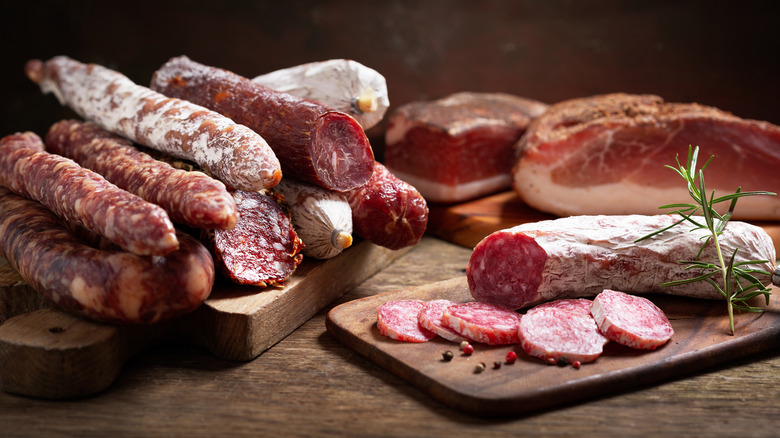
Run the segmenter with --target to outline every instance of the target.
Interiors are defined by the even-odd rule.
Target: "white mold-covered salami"
[[[572,363],[576,361],[587,363],[594,361],[602,354],[604,345],[609,341],[599,330],[592,315],[573,312],[553,307],[547,307],[525,315],[520,322],[519,332],[523,349],[529,355],[546,361],[553,360],[558,363]]]
[[[650,239],[634,242],[639,238],[679,221],[678,215],[627,215],[623,216],[576,216],[525,224],[492,233],[476,245],[467,266],[467,277],[471,294],[477,300],[516,309],[547,301],[564,298],[593,297],[607,288],[634,294],[657,292],[705,299],[723,299],[722,295],[707,282],[699,282],[671,287],[660,287],[661,283],[692,278],[701,274],[697,269],[689,269],[678,261],[696,259],[707,230],[691,231],[692,225],[680,224]],[[735,262],[762,260],[767,262],[747,266],[768,271],[770,275],[756,274],[759,281],[769,285],[775,264],[775,248],[771,238],[762,228],[744,222],[730,221],[719,239],[723,254],[730,254],[738,247]],[[701,253],[699,260],[717,262],[715,248],[710,244]],[[704,218],[695,218],[702,223]]]
[[[442,318],[447,307],[456,304],[449,300],[442,299],[426,301],[418,316],[419,322],[422,327],[432,332],[449,341],[460,343],[466,339],[444,323]]]
[[[278,183],[282,174],[279,161],[264,139],[254,131],[206,108],[181,99],[167,97],[149,88],[138,85],[120,73],[95,64],[85,64],[63,56],[59,56],[46,61],[32,60],[27,63],[25,70],[29,78],[38,85],[44,93],[52,92],[62,104],[66,104],[78,114],[107,130],[123,136],[144,146],[164,152],[176,157],[193,161],[232,188],[251,191],[272,187]]]
[[[520,342],[518,334],[518,327],[521,319],[521,315],[511,310],[487,303],[469,302],[448,306],[444,311],[441,322],[466,338],[477,342],[492,345],[516,344]]]
[[[386,302],[378,307],[377,312],[377,328],[381,334],[395,340],[410,342],[426,342],[434,338],[436,334],[422,327],[419,323],[418,315],[425,303],[423,300],[399,300]]]
[[[610,340],[632,348],[654,350],[668,342],[675,332],[663,311],[646,298],[606,289],[594,298],[591,313],[601,332]]]

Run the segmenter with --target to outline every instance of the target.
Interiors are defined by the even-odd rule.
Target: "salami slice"
[[[443,323],[443,316],[447,307],[456,304],[448,300],[440,299],[425,302],[418,316],[419,322],[422,327],[449,341],[460,343],[467,339]]]
[[[422,237],[427,227],[429,210],[426,201],[414,187],[396,177],[381,163],[375,162],[372,176],[368,183],[361,187],[347,192],[347,198],[352,209],[353,230],[357,235],[378,245],[394,250],[416,245]]]
[[[282,176],[279,160],[262,137],[250,129],[203,107],[181,99],[169,98],[146,87],[139,86],[120,73],[98,65],[82,63],[60,55],[47,61],[31,60],[26,64],[25,73],[45,93],[52,92],[62,104],[66,104],[83,118],[93,122],[105,129],[123,136],[141,145],[164,152],[176,157],[192,161],[234,189],[254,191],[272,187],[278,183]]]
[[[425,303],[421,300],[398,300],[387,302],[379,306],[377,310],[377,326],[379,333],[392,339],[397,340],[411,342],[426,342],[434,338],[437,334],[422,327],[419,323],[418,316]]]
[[[706,299],[723,299],[722,295],[707,282],[696,282],[679,286],[661,287],[660,283],[694,278],[702,273],[696,269],[689,269],[681,260],[718,261],[715,246],[708,245],[699,253],[708,231],[683,224],[665,231],[650,239],[634,242],[639,238],[672,225],[681,219],[676,215],[627,215],[623,216],[576,216],[525,224],[491,233],[475,246],[466,268],[470,292],[476,300],[517,309],[556,299],[596,296],[606,288],[636,294],[657,292]],[[771,237],[762,228],[744,222],[730,221],[718,239],[723,253],[730,254],[737,248],[735,263],[757,260],[766,262],[749,264],[745,268],[760,269],[770,274],[756,273],[756,278],[764,284],[769,284],[775,267],[776,251]],[[702,217],[693,217],[700,223],[705,223]]]
[[[205,238],[215,256],[218,270],[234,283],[261,286],[280,286],[295,271],[302,260],[303,256],[300,252],[303,245],[296,233],[289,218],[275,199],[271,196],[255,192],[234,191],[233,196],[236,204],[239,217],[235,227],[230,230],[214,230],[207,232]]]
[[[442,323],[466,338],[478,342],[493,345],[516,344],[521,342],[518,333],[518,327],[521,320],[521,315],[511,310],[487,303],[470,302],[451,305],[445,309],[442,318]]]
[[[266,139],[280,161],[285,174],[335,191],[345,191],[364,185],[371,176],[374,155],[363,128],[349,115],[313,101],[308,101],[255,83],[250,79],[226,70],[199,64],[183,55],[170,60],[154,73],[151,88],[169,96],[185,99],[213,110],[251,128]]]
[[[212,257],[202,244],[187,234],[179,233],[179,249],[161,257],[139,256],[115,249],[102,250],[85,244],[71,232],[70,227],[40,203],[14,194],[4,188],[0,189],[0,253],[31,287],[64,310],[91,319],[114,324],[150,324],[173,318],[194,310],[210,295],[215,275]]]
[[[165,255],[177,249],[179,244],[174,228],[166,212],[160,207],[115,186],[93,171],[83,168],[70,159],[43,151],[43,142],[36,134],[28,132],[10,135],[0,139],[0,183],[20,195],[40,202],[61,218],[75,223],[103,236],[128,251],[141,255]]]
[[[632,348],[654,350],[668,342],[675,332],[663,311],[646,298],[606,289],[594,298],[591,312],[601,332],[610,340]]]
[[[559,309],[551,306],[525,315],[520,322],[519,332],[523,349],[529,355],[547,361],[553,360],[557,363],[572,363],[576,361],[583,363],[593,362],[602,354],[604,345],[609,341],[599,330],[594,319],[591,315]]]
[[[81,165],[98,173],[117,186],[164,208],[174,222],[201,229],[229,229],[236,225],[237,215],[234,200],[223,183],[201,172],[176,169],[167,163],[157,160],[134,147],[130,141],[104,130],[92,123],[75,120],[63,120],[51,126],[46,137],[46,148],[51,152],[71,158]]]
[[[570,312],[588,315],[591,315],[591,307],[594,301],[587,299],[560,299],[540,304],[529,309],[526,313],[526,315],[545,308],[554,308]]]

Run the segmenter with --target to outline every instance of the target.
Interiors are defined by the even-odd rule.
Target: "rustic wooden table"
[[[652,387],[622,391],[615,395],[520,417],[496,420],[473,417],[449,408],[334,340],[324,328],[328,309],[346,301],[462,275],[470,250],[427,236],[417,247],[337,301],[257,358],[249,362],[228,362],[199,349],[182,346],[154,348],[134,356],[126,365],[117,381],[105,392],[78,400],[52,401],[0,393],[0,435],[5,436],[269,436],[629,436],[777,436],[780,422],[780,350],[767,352]]]

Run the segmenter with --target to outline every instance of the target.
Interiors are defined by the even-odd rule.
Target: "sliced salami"
[[[641,297],[607,289],[602,292],[594,298],[591,313],[601,332],[610,340],[632,348],[654,350],[668,342],[675,332],[664,312],[648,299]]]
[[[587,299],[560,299],[540,304],[529,309],[526,313],[526,315],[542,309],[551,308],[555,308],[564,311],[588,315],[591,315],[591,307],[594,301]]]
[[[558,363],[572,363],[576,361],[583,363],[593,362],[602,354],[604,345],[609,341],[599,330],[594,319],[591,315],[568,311],[550,306],[525,315],[521,320],[519,330],[522,348],[529,355],[547,361],[554,361]]]
[[[296,233],[289,218],[276,200],[271,196],[255,192],[234,191],[233,195],[239,216],[235,227],[230,230],[214,230],[207,232],[205,238],[214,254],[218,270],[234,283],[259,286],[280,285],[295,271],[302,260],[303,256],[300,252],[303,245]]]
[[[518,333],[518,327],[521,320],[521,315],[511,310],[487,303],[473,302],[461,303],[450,306],[445,309],[442,318],[442,323],[464,337],[473,341],[490,345],[496,345],[515,344],[521,342]]]
[[[419,322],[418,316],[425,303],[423,300],[397,300],[387,302],[379,306],[377,310],[377,328],[381,334],[395,340],[411,342],[426,342],[434,338],[437,334],[422,327]]]
[[[455,304],[454,302],[443,299],[426,301],[418,316],[420,325],[424,328],[447,340],[459,343],[467,339],[443,323],[443,316],[447,307]]]

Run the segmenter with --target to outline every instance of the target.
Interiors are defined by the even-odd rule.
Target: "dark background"
[[[154,70],[171,57],[184,54],[201,63],[222,67],[248,77],[297,64],[331,58],[352,58],[381,72],[387,79],[391,108],[415,100],[438,98],[457,91],[503,91],[552,103],[569,98],[616,91],[657,94],[669,101],[694,102],[715,106],[740,116],[780,124],[780,27],[773,1],[546,1],[542,0],[490,1],[431,0],[417,1],[194,1],[78,2],[49,1],[17,2],[0,6],[2,61],[0,136],[28,129],[42,134],[59,118],[75,116],[49,95],[44,96],[23,74],[23,65],[28,59],[67,55],[80,61],[98,63],[122,72],[136,82],[147,86]],[[368,131],[378,155],[381,159],[383,125]]]

